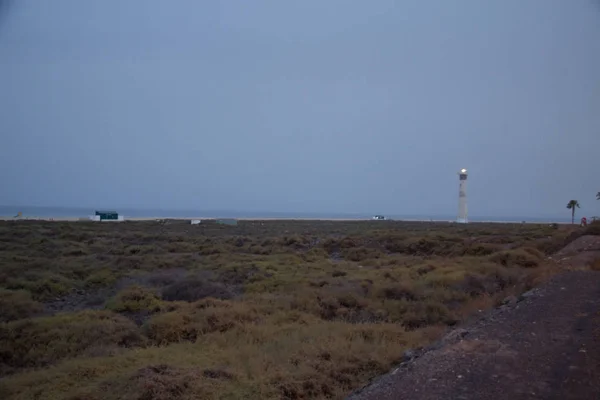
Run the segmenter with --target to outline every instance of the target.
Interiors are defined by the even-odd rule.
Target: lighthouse
[[[458,223],[468,223],[467,202],[467,170],[463,168],[458,172],[459,178],[459,204],[457,220]]]

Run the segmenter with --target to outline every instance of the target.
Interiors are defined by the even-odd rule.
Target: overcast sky
[[[458,200],[458,169],[469,168],[469,213],[484,216],[567,216],[566,203],[574,197],[582,204],[581,215],[600,214],[600,202],[594,199],[600,183],[600,7],[591,0],[466,0],[358,1],[340,0],[264,1],[36,0],[17,0],[0,17],[0,205],[96,206],[273,211],[456,215]]]

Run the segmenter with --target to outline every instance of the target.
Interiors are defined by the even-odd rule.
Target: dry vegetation
[[[223,226],[210,223],[194,226],[179,222],[71,223],[20,221],[0,222],[0,398],[93,400],[98,399],[292,399],[339,398],[401,361],[405,350],[427,344],[440,336],[445,330],[478,310],[498,304],[505,296],[526,290],[558,270],[544,258],[580,233],[543,225],[475,224],[468,225],[389,222],[242,221],[238,226]]]

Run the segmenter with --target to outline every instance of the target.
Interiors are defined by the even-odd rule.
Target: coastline
[[[241,217],[237,218],[223,218],[224,219],[234,219],[240,221],[329,221],[333,222],[337,221],[342,222],[357,221],[372,221],[372,218],[321,218],[299,217]],[[0,221],[37,221],[70,222],[95,222],[86,217],[67,217],[63,216],[49,217],[45,216],[41,217],[36,217],[32,216],[28,217],[0,216]],[[185,217],[128,217],[124,216],[124,221],[102,221],[105,222],[114,222],[135,221],[139,222],[146,221],[156,221],[169,220],[184,221],[195,220],[214,221],[222,218],[195,216]],[[550,220],[544,221],[525,221],[485,220],[470,220],[469,224],[478,223],[522,224],[520,223],[533,224],[554,224],[569,225],[571,222],[555,221]],[[445,219],[391,219],[386,222],[409,222],[452,223],[456,221]]]

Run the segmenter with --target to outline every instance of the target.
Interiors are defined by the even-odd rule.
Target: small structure
[[[95,211],[95,215],[90,217],[91,220],[98,221],[122,221],[124,220],[123,216],[121,216],[115,211]]]
[[[386,217],[382,215],[376,215],[371,218],[374,220],[386,220]]]
[[[201,224],[201,220],[199,219],[193,219],[190,221],[191,225]]]

